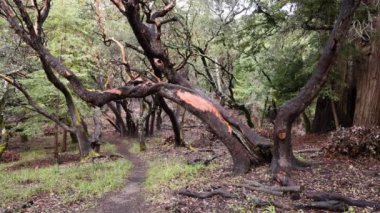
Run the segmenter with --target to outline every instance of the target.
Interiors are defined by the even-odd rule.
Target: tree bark
[[[108,103],[107,105],[111,110],[114,114],[116,119],[116,122],[114,122],[118,128],[115,130],[119,131],[121,137],[126,137],[127,135],[127,130],[123,119],[121,115],[120,110],[118,110],[117,106],[113,105],[115,104],[111,102],[112,103]]]
[[[361,65],[364,67],[356,74],[357,86],[357,91],[355,112],[354,119],[354,125],[367,127],[380,125],[380,59],[380,39],[378,35],[380,28],[380,16],[378,13],[374,18],[373,25],[375,29],[371,38],[370,48],[370,52],[367,57]]]
[[[312,125],[312,132],[317,133],[324,133],[330,131],[334,129],[334,125],[333,114],[331,106],[331,99],[328,97],[318,97],[315,109],[315,114]]]
[[[48,79],[56,88],[62,92],[65,98],[71,120],[72,127],[75,129],[75,134],[78,141],[80,153],[81,157],[84,158],[88,156],[91,150],[91,148],[84,122],[81,117],[80,113],[76,107],[71,94],[64,84],[56,77],[48,62],[44,57],[39,57],[46,75]]]
[[[157,77],[160,78],[163,76],[167,77],[169,83],[161,82],[155,82],[142,78],[135,79],[128,82],[122,87],[107,90],[102,92],[87,90],[79,78],[57,58],[52,55],[40,42],[41,38],[35,35],[33,24],[21,1],[17,0],[17,6],[23,18],[21,23],[6,0],[0,0],[0,8],[8,22],[15,32],[25,42],[34,49],[41,59],[41,61],[45,62],[52,68],[69,81],[74,91],[85,101],[97,106],[101,106],[113,100],[119,100],[129,97],[139,98],[151,95],[156,94],[180,104],[208,125],[209,125],[213,133],[217,135],[227,147],[233,159],[234,165],[234,171],[238,173],[243,173],[248,171],[252,165],[267,161],[271,154],[267,152],[271,145],[268,140],[264,139],[256,134],[247,126],[234,117],[218,103],[210,99],[200,90],[194,87],[191,83],[176,72],[160,40],[160,23],[152,21],[156,24],[156,32],[152,32],[146,25],[142,23],[139,4],[137,1],[113,1],[122,13],[126,16],[135,35],[150,63]],[[154,11],[150,18],[153,19],[165,16],[173,7],[166,6],[163,10]],[[23,26],[27,26],[28,30],[24,30]]]
[[[171,108],[170,110],[170,108],[162,97],[158,96],[157,95],[157,100],[162,109],[163,109],[168,116],[171,122],[174,134],[175,144],[177,146],[184,146],[184,141],[183,141],[180,128],[181,128],[177,118],[175,114]]]
[[[347,33],[352,21],[352,17],[357,7],[359,6],[360,0],[343,0],[341,4],[340,12],[336,22],[327,42],[326,43],[322,54],[318,62],[315,70],[312,76],[298,94],[298,95],[288,101],[279,108],[274,123],[274,138],[273,157],[271,167],[275,179],[282,184],[286,185],[293,184],[289,178],[290,170],[305,165],[294,157],[292,150],[291,137],[291,129],[294,121],[316,97],[326,82],[331,69],[330,69],[335,60],[337,53],[338,45]]]
[[[61,152],[63,153],[67,151],[67,132],[68,132],[67,130],[63,130],[63,135],[61,147]]]

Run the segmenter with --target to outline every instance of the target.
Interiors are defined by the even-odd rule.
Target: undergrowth
[[[46,193],[52,194],[50,193],[56,194],[64,198],[64,202],[71,202],[77,200],[100,197],[104,193],[116,189],[122,185],[127,172],[131,167],[131,163],[125,160],[120,160],[111,162],[92,163],[67,166],[52,166],[40,169],[33,169],[29,168],[8,172],[2,172],[0,175],[0,180],[2,191],[0,194],[0,202],[3,206],[11,202],[15,202],[29,199],[34,196]]]
[[[191,181],[195,180],[200,181],[205,178],[199,174],[203,170],[214,168],[211,166],[206,167],[205,165],[201,164],[188,165],[183,159],[176,159],[160,158],[149,163],[147,178],[145,182],[145,188],[150,194],[151,199],[156,201],[164,199],[166,193],[163,193],[167,190],[174,191],[179,189],[185,186]]]

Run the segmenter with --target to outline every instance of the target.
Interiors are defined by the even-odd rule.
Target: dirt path
[[[147,168],[146,164],[142,159],[128,151],[128,146],[120,140],[114,141],[119,153],[124,156],[132,163],[132,169],[129,176],[126,181],[126,185],[118,192],[108,194],[98,202],[95,208],[86,212],[93,213],[133,213],[144,212],[144,199],[142,191],[143,184],[146,178],[146,172]]]

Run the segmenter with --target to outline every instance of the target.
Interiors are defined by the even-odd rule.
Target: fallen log
[[[229,192],[219,189],[209,192],[192,192],[185,188],[183,188],[179,190],[178,194],[186,196],[195,198],[204,199],[212,197],[218,195],[225,198],[235,198],[237,197],[233,194]]]
[[[342,202],[350,206],[355,206],[364,208],[367,207],[373,208],[374,212],[380,210],[380,202],[372,202],[364,200],[358,200],[343,196],[343,195],[337,193],[331,192],[329,192],[307,191],[309,192],[305,192],[306,197],[315,201],[329,201],[333,200]]]
[[[310,210],[313,209],[325,210],[337,212],[343,212],[348,210],[349,206],[344,203],[344,202],[334,200],[331,200],[327,201],[323,201],[313,202],[309,204],[303,204],[295,205],[295,208],[300,209]]]

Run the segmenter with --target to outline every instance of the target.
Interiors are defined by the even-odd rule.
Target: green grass
[[[9,172],[1,171],[0,176],[0,183],[1,189],[0,198],[0,202],[3,207],[12,202],[23,201],[33,196],[45,193],[52,193],[57,194],[64,198],[64,202],[69,202],[82,199],[91,198],[98,198],[104,193],[118,188],[124,183],[124,179],[131,167],[131,162],[124,160],[118,160],[118,161],[94,163],[66,166],[55,166],[39,169],[25,169]]]
[[[148,172],[148,176],[145,182],[145,188],[149,191],[155,192],[159,190],[161,186],[168,187],[173,190],[176,190],[182,187],[189,181],[197,177],[198,177],[198,173],[202,170],[206,168],[203,164],[188,165],[181,159],[159,159],[149,163]]]
[[[102,144],[100,150],[103,153],[117,153],[117,149],[115,145],[108,143],[104,143],[106,144]]]
[[[133,154],[137,154],[140,153],[140,145],[139,143],[134,141],[130,141],[131,144],[132,142],[130,149],[129,147],[129,152]]]

